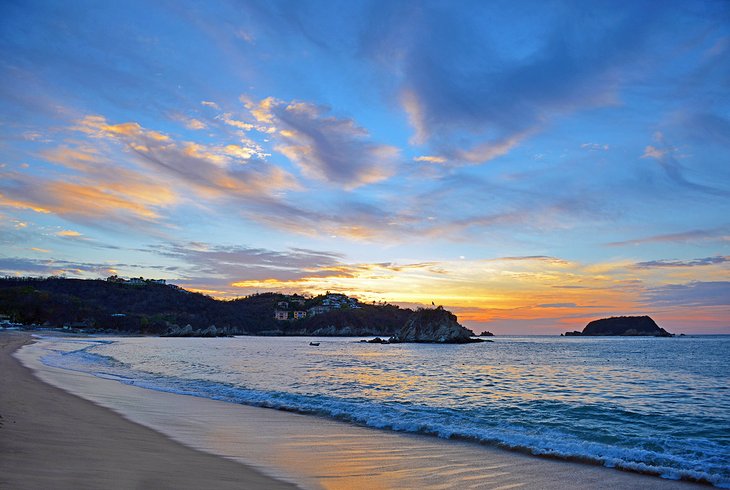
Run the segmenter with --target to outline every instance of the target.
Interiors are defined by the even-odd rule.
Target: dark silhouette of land
[[[621,316],[596,320],[589,322],[582,332],[566,332],[565,336],[642,336],[671,337],[671,334],[657,325],[655,321],[649,316]]]
[[[134,334],[208,336],[237,335],[282,335],[357,336],[372,335],[391,336],[403,325],[414,311],[393,305],[359,303],[341,294],[322,295],[309,298],[269,292],[232,300],[220,300],[173,286],[150,281],[134,284],[103,280],[90,280],[55,278],[5,278],[0,280],[0,312],[8,321],[30,326],[54,327],[94,333],[107,331]],[[276,320],[274,316],[276,311],[285,312],[286,320]],[[304,318],[294,319],[294,311],[308,314]]]

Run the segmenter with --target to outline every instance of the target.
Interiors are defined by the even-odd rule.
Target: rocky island
[[[566,332],[564,336],[643,336],[666,337],[672,337],[673,335],[657,325],[655,321],[650,317],[646,316],[623,316],[606,318],[592,321],[584,328],[582,332],[575,331],[571,332]]]
[[[479,342],[484,342],[484,339],[474,338],[475,333],[459,324],[455,315],[440,306],[435,308],[422,308],[413,313],[403,326],[390,338],[389,343],[403,343],[407,342],[418,343],[444,343],[455,344]]]

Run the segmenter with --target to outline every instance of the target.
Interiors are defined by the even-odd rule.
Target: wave
[[[556,427],[549,428],[503,421],[510,419],[501,413],[479,415],[451,408],[433,407],[406,402],[376,402],[360,396],[342,397],[319,394],[306,394],[254,389],[224,383],[159,375],[137,370],[111,357],[88,352],[94,343],[81,349],[65,352],[55,351],[41,358],[43,363],[51,366],[89,373],[96,376],[148,389],[311,415],[321,416],[372,428],[434,436],[445,439],[458,439],[528,453],[536,456],[575,461],[657,476],[667,479],[693,481],[711,484],[720,488],[730,488],[730,481],[725,460],[727,453],[720,447],[685,448],[684,455],[661,452],[661,444],[656,450],[584,440]],[[657,441],[647,441],[647,445],[657,446]]]

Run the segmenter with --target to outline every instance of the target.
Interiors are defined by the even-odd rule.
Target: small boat
[[[320,344],[320,342],[310,342],[309,345],[312,346],[319,346]]]

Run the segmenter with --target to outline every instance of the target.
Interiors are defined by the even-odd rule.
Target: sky
[[[730,333],[730,3],[723,1],[351,1],[4,1],[0,3],[0,275],[102,278],[109,276],[159,278],[222,299],[269,291],[314,294],[330,291],[412,307],[434,303],[452,310],[468,328],[502,334],[557,334],[606,316],[647,314],[672,333]]]

